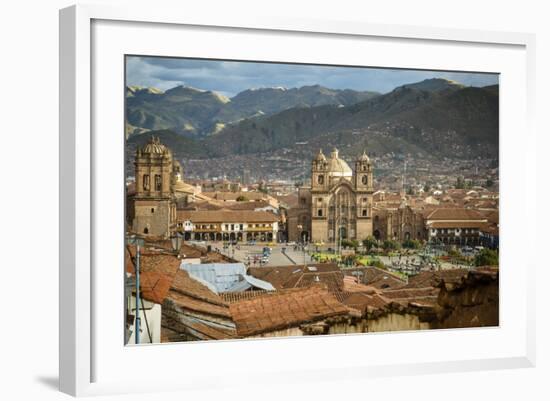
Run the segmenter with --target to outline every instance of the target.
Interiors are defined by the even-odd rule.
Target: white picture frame
[[[60,390],[75,396],[101,394],[202,388],[235,385],[235,375],[247,374],[257,382],[336,379],[353,377],[357,380],[375,376],[528,367],[535,364],[534,261],[530,256],[520,259],[507,244],[521,242],[528,250],[533,245],[515,233],[520,218],[533,233],[537,209],[527,202],[527,194],[520,189],[535,184],[536,137],[532,126],[534,106],[534,36],[530,34],[371,24],[365,22],[308,20],[250,15],[229,19],[215,13],[207,16],[151,7],[116,8],[105,6],[78,5],[61,10],[60,17]],[[97,326],[106,327],[109,319],[95,293],[99,287],[123,291],[122,285],[101,281],[108,275],[96,274],[94,268],[110,253],[98,252],[98,231],[106,225],[100,220],[115,221],[98,196],[110,195],[123,171],[116,172],[113,180],[103,180],[106,169],[120,167],[120,143],[102,147],[108,140],[98,136],[97,130],[112,124],[116,132],[124,117],[114,120],[103,112],[108,102],[114,101],[113,113],[120,112],[120,102],[92,84],[110,77],[103,74],[104,66],[122,53],[136,53],[137,45],[126,51],[124,32],[140,35],[146,30],[140,53],[150,54],[158,38],[187,28],[207,43],[210,31],[238,41],[259,33],[267,41],[285,41],[283,37],[306,41],[339,41],[345,49],[347,41],[384,41],[384,47],[404,41],[413,46],[435,45],[441,52],[441,62],[418,61],[414,65],[394,64],[390,66],[442,69],[448,67],[446,53],[468,52],[468,47],[481,53],[493,51],[491,63],[508,71],[501,93],[501,178],[502,184],[501,239],[501,314],[504,318],[500,328],[370,335],[332,336],[322,339],[287,339],[234,341],[194,344],[177,344],[124,348],[122,339],[116,353],[108,352],[106,334],[97,332]],[[445,350],[445,341],[479,342],[487,345],[469,353],[460,348],[421,359],[413,351],[399,358],[384,359],[374,351],[394,336]],[[146,364],[156,361],[168,371],[175,367],[170,360],[181,354],[194,364],[181,367],[181,374],[159,375],[143,380],[123,374],[123,367],[142,361]],[[252,368],[232,359],[232,372],[210,371],[202,361],[218,357],[231,358],[243,353],[269,356],[269,363],[257,361]],[[355,349],[372,345],[371,357],[358,360],[356,355],[337,351],[348,344]],[[455,69],[478,65],[481,72],[484,56],[477,60],[454,61]],[[288,371],[277,355],[284,350],[296,357]],[[165,43],[159,51],[166,55],[178,55],[177,43]],[[399,58],[400,54],[386,54],[383,66]],[[321,345],[325,356],[321,359],[314,351]],[[509,135],[515,130],[521,130],[520,140]],[[99,171],[98,154],[107,165]],[[521,184],[514,190],[507,184],[512,180]],[[212,57],[225,58],[220,48]],[[512,102],[506,94],[519,94]],[[204,51],[197,47],[191,57]],[[114,258],[113,264],[122,263],[121,259]],[[107,51],[105,36],[111,42]],[[492,72],[504,73],[497,67]],[[122,308],[119,315],[122,328]]]

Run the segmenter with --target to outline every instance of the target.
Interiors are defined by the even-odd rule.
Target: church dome
[[[147,144],[143,147],[141,151],[145,154],[157,154],[162,155],[169,152],[167,147],[164,145],[160,143],[160,139],[157,137],[152,136]]]
[[[351,177],[353,173],[352,170],[346,162],[338,157],[338,151],[339,150],[335,149],[331,152],[331,156],[328,162],[328,171],[330,176]]]
[[[317,155],[315,159],[315,161],[326,161],[326,158],[322,151],[322,149],[320,149],[318,154]]]
[[[370,160],[367,154],[366,155],[366,151],[364,151],[362,155],[359,157],[358,161],[365,162],[369,162]]]

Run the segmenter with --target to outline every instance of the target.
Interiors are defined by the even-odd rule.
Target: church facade
[[[368,156],[364,153],[355,161],[353,171],[344,160],[339,157],[338,150],[334,149],[328,158],[320,151],[313,160],[311,167],[311,185],[299,188],[299,205],[288,213],[288,227],[289,241],[305,241],[329,243],[335,243],[345,239],[361,240],[373,234],[372,208],[373,204],[373,166]]]

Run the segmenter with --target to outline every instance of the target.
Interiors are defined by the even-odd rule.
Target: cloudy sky
[[[435,77],[455,80],[465,85],[484,86],[498,83],[498,74],[465,73],[457,72],[407,70],[372,68],[359,68],[287,64],[223,61],[190,59],[128,56],[126,65],[127,85],[150,86],[165,90],[180,85],[191,86],[199,89],[215,91],[230,97],[246,89],[265,87],[284,87],[289,88],[317,84],[334,89],[370,90],[385,93],[401,85]]]

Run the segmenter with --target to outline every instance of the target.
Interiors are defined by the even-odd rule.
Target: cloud
[[[447,71],[429,71],[359,67],[344,67],[256,62],[245,62],[155,57],[127,56],[126,75],[128,85],[153,86],[165,90],[178,85],[184,85],[218,92],[231,96],[250,88],[281,86],[290,88],[316,84],[335,89],[371,90],[382,92],[388,92],[401,85],[435,77],[455,80],[465,85],[482,86],[498,83],[498,74],[474,73]]]

